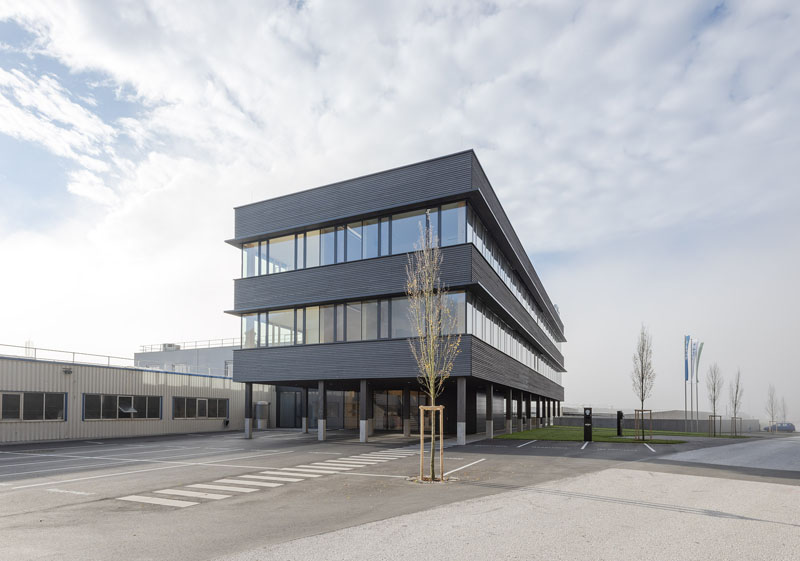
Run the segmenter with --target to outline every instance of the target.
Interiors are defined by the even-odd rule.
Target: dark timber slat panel
[[[492,268],[479,251],[472,246],[472,281],[480,284],[511,316],[513,327],[522,326],[532,335],[539,348],[545,351],[557,365],[564,366],[564,359],[563,355],[528,313],[527,311]]]
[[[471,178],[472,150],[452,155],[292,194],[286,196],[235,208],[235,235],[237,239],[283,231],[305,225],[320,224],[354,216],[373,213],[422,201],[444,198],[468,192],[473,188]]]
[[[240,350],[234,351],[234,365],[233,380],[241,382],[254,382],[272,384],[315,382],[321,379],[333,381],[355,381],[362,379],[416,378],[417,368],[407,340],[391,340]],[[505,386],[532,392],[563,401],[563,388],[485,343],[470,336],[463,336],[461,342],[461,351],[456,359],[451,376],[471,376]]]
[[[472,376],[501,385],[531,392],[551,398],[563,401],[564,393],[563,387],[543,376],[480,340],[471,337]]]
[[[234,302],[236,311],[259,309],[275,309],[315,303],[354,299],[366,299],[377,296],[405,293],[407,254],[391,256],[263,276],[235,280]],[[443,261],[441,279],[449,287],[465,286],[471,282],[470,261],[472,254],[471,243],[442,248]]]
[[[535,289],[534,296],[539,296],[540,303],[550,315],[563,335],[564,326],[560,317],[557,313],[522,244],[512,226],[479,162],[476,156],[473,161],[472,176],[473,185],[483,196],[484,200],[502,232],[502,236],[515,252],[525,272],[533,283]],[[524,281],[526,275],[520,275]],[[502,239],[497,240],[502,243]]]

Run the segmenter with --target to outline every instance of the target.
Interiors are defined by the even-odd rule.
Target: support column
[[[522,391],[518,391],[516,396],[517,406],[517,424],[520,431],[524,430],[523,424],[523,413],[522,408],[523,398]]]
[[[374,394],[373,389],[371,384],[367,384],[367,432],[368,436],[374,436]]]
[[[326,440],[327,409],[327,398],[326,385],[325,381],[320,380],[318,386],[318,440],[322,441]]]
[[[301,427],[303,435],[308,433],[308,417],[309,413],[308,392],[308,388],[304,387],[301,390]]]
[[[493,438],[493,383],[487,383],[485,391],[486,391],[486,422],[485,420],[486,426],[485,430],[486,434],[486,438],[491,439]]]
[[[456,377],[457,387],[457,445],[466,445],[466,377]]]
[[[252,399],[253,395],[253,384],[249,382],[245,382],[245,394],[244,417],[244,439],[251,439],[253,430],[253,403]]]
[[[531,394],[526,392],[525,397],[526,423],[527,427],[525,427],[529,430],[533,428],[531,424]]]
[[[404,437],[410,437],[411,433],[411,427],[410,414],[411,410],[410,403],[410,390],[407,386],[403,388],[402,399],[402,409],[403,429],[403,433]]]
[[[360,380],[359,401],[359,420],[360,442],[364,443],[368,442],[368,407],[367,402],[370,396],[368,380],[364,379]]]
[[[551,426],[552,424],[552,400],[548,398],[546,402],[546,408],[547,426]]]
[[[512,417],[513,399],[513,392],[511,388],[507,388],[506,395],[506,432],[510,435],[513,431],[513,421]]]

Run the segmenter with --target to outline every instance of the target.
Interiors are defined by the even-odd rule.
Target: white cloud
[[[609,276],[614,270],[585,266],[592,253],[618,248],[620,265],[633,258],[638,242],[693,229],[697,236],[716,237],[746,228],[779,256],[798,249],[793,236],[766,241],[756,226],[774,219],[785,224],[800,205],[798,145],[800,82],[795,63],[800,47],[795,6],[790,2],[735,4],[700,3],[543,3],[308,2],[301,4],[162,2],[120,3],[39,2],[0,5],[0,19],[11,18],[36,35],[30,53],[55,58],[77,75],[89,71],[142,111],[108,123],[99,117],[103,100],[81,104],[57,76],[0,68],[0,133],[40,144],[77,166],[64,188],[102,205],[48,230],[0,239],[0,250],[19,266],[20,279],[4,279],[1,294],[25,292],[31,285],[45,291],[51,259],[41,259],[40,252],[71,256],[58,266],[81,274],[67,283],[72,298],[48,301],[53,314],[79,314],[83,329],[68,333],[31,316],[24,304],[8,303],[0,340],[20,340],[29,335],[81,347],[90,339],[102,349],[128,353],[134,344],[165,339],[230,335],[237,327],[219,311],[229,307],[238,256],[220,241],[231,236],[233,206],[474,146],[524,244],[534,253],[561,253],[563,265],[543,280],[564,308],[568,333],[601,324],[608,309],[593,306],[582,297],[584,273]],[[602,335],[596,345],[619,350],[602,359],[606,371],[628,369],[628,341]],[[725,263],[710,271],[703,291],[723,282],[749,291]],[[674,322],[661,323],[671,304],[662,297],[648,315],[655,330],[674,329]],[[567,360],[581,370],[591,342],[570,344]],[[622,303],[635,330],[645,301]],[[113,302],[114,334],[102,324]],[[78,313],[79,296],[98,304]],[[730,325],[735,313],[720,314],[719,325]],[[764,330],[775,335],[779,322],[767,321]],[[764,248],[754,247],[745,258],[760,256]],[[637,256],[645,267],[654,261]]]

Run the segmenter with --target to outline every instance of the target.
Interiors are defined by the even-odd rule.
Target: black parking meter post
[[[622,427],[622,421],[624,417],[624,415],[622,411],[617,411],[617,436],[623,436]]]
[[[584,410],[584,441],[588,442],[592,441],[592,408],[586,407]]]

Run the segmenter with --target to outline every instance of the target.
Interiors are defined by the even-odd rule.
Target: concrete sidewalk
[[[585,559],[703,560],[761,560],[800,559],[800,486],[616,468],[555,482],[452,504],[436,508],[225,557],[225,561],[336,559],[357,561],[398,560],[541,559],[549,561]]]

